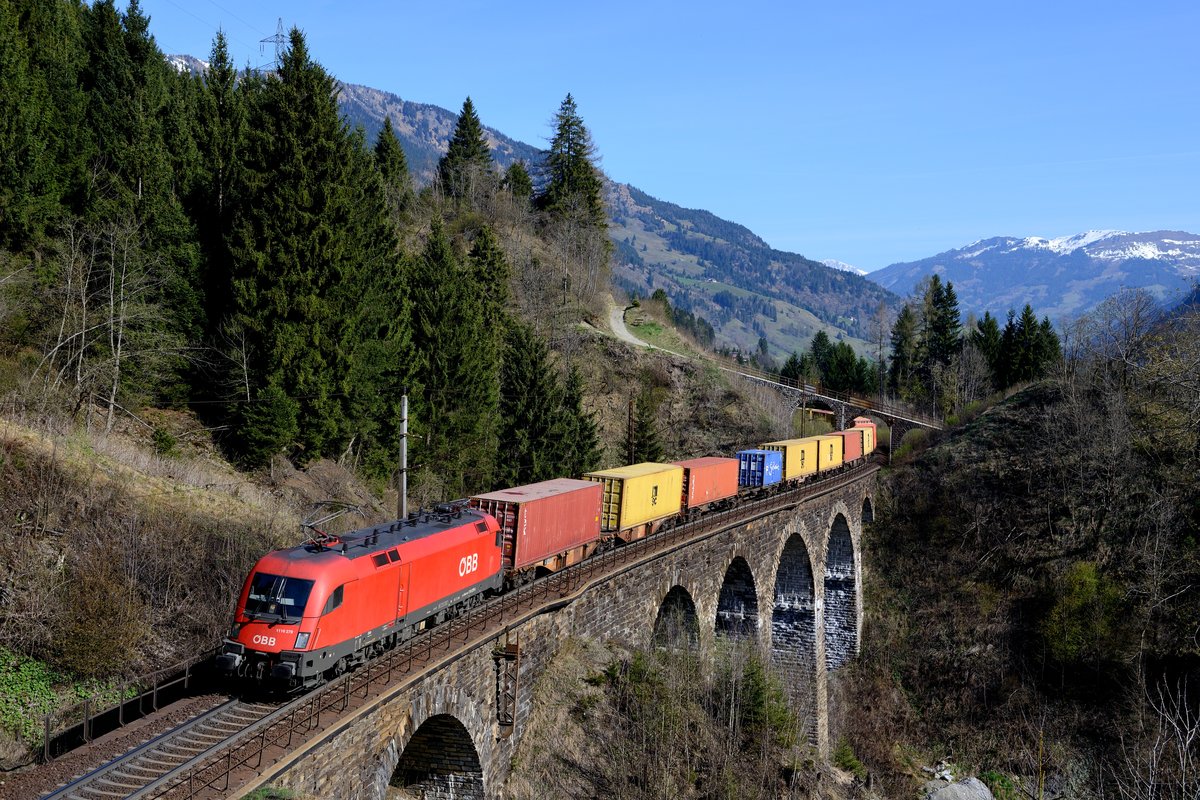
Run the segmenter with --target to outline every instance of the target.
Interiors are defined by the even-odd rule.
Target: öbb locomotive
[[[288,691],[312,687],[503,591],[578,562],[605,548],[634,540],[713,509],[726,508],[862,461],[876,449],[876,425],[861,416],[850,429],[832,434],[773,442],[738,452],[734,458],[707,457],[665,464],[646,463],[589,473],[580,480],[562,478],[478,495],[465,501],[411,514],[405,519],[336,536],[319,533],[301,545],[268,553],[255,564],[241,591],[231,630],[216,661],[223,672]]]

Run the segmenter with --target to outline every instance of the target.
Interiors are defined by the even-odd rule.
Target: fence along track
[[[116,797],[132,797],[164,776],[203,756],[210,750],[276,709],[278,704],[252,703],[230,700],[165,733],[153,738],[121,756],[79,777],[45,796],[44,800],[111,800]]]
[[[139,791],[136,797],[177,798],[226,795],[237,783],[257,776],[264,766],[291,751],[297,738],[301,744],[313,733],[331,727],[341,716],[383,695],[402,691],[426,673],[439,670],[531,618],[566,605],[596,583],[717,534],[730,527],[796,506],[804,501],[841,488],[873,474],[880,466],[870,462],[850,470],[732,510],[715,513],[601,554],[530,584],[421,634],[388,653],[294,701],[232,735],[225,742]]]

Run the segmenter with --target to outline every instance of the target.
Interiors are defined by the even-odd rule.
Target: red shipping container
[[[562,478],[493,492],[469,498],[470,507],[482,510],[496,518],[504,534],[504,554],[506,567],[518,571],[538,564],[554,570],[571,564],[590,554],[590,549],[600,540],[600,520],[603,486],[596,482]]]
[[[862,458],[863,454],[863,430],[860,428],[853,428],[843,431],[835,431],[834,434],[842,437],[844,441],[844,448],[843,463],[848,463]]]
[[[685,510],[699,507],[734,496],[738,493],[738,482],[739,462],[737,458],[703,457],[683,461],[671,462],[685,469],[682,488],[682,503]]]

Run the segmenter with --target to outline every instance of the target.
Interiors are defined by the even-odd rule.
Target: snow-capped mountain
[[[167,63],[180,73],[189,72],[197,74],[203,74],[208,68],[208,62],[202,60],[186,54],[173,54],[165,56]]]
[[[1093,231],[1051,239],[1039,237],[999,237],[986,239],[919,261],[893,264],[869,275],[872,280],[900,294],[908,294],[921,279],[935,273],[954,284],[963,313],[989,311],[1001,317],[1011,308],[1018,311],[1029,302],[1039,316],[1048,314],[1053,320],[1080,315],[1123,288],[1144,288],[1166,303],[1178,302],[1200,278],[1200,235],[1177,231],[1136,232]]]
[[[833,259],[825,259],[820,261],[824,265],[837,270],[848,272],[859,275],[868,275],[867,271],[844,262]]]

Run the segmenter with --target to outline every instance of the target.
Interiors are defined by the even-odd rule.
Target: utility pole
[[[405,393],[401,398],[400,445],[400,457],[398,477],[398,488],[397,509],[398,517],[401,521],[407,517],[407,470],[408,408],[408,397]]]
[[[274,60],[271,66],[271,72],[278,72],[281,61],[281,57],[284,47],[289,39],[285,36],[281,16],[277,21],[277,30],[274,36],[267,37],[260,40],[260,56],[264,54],[265,45],[269,43],[274,43]]]

